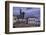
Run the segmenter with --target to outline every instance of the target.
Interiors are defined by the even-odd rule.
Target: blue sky
[[[23,10],[21,12],[25,12],[25,16],[24,14],[25,18],[30,16],[34,16],[38,18],[40,18],[40,8],[36,8],[26,7],[13,7],[13,15],[20,15],[20,9]]]

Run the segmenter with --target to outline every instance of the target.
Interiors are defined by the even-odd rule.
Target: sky
[[[40,8],[36,8],[26,7],[13,7],[13,15],[20,15],[20,10],[21,8],[21,12],[25,12],[24,18],[25,16],[25,18],[30,16],[34,16],[38,18],[40,18]]]

